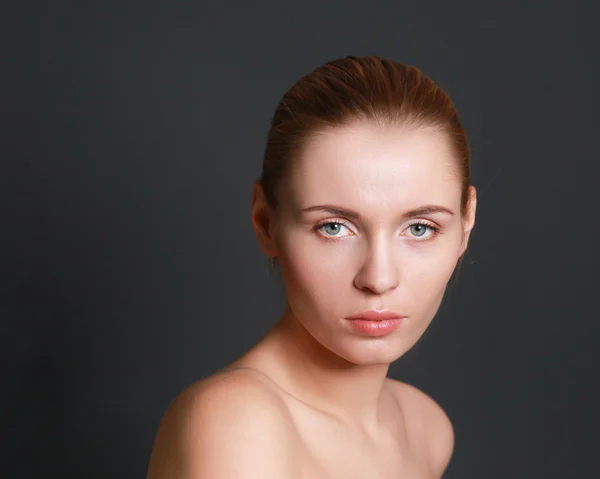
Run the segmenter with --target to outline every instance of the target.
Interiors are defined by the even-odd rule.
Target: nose
[[[395,289],[399,283],[399,273],[394,252],[393,244],[383,238],[379,238],[376,242],[370,245],[360,269],[355,277],[354,282],[355,287],[364,291],[380,295]]]

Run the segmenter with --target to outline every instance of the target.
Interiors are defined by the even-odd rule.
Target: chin
[[[412,348],[416,341],[408,338],[401,332],[399,331],[386,336],[377,338],[370,338],[353,335],[341,335],[335,341],[327,340],[326,337],[319,337],[319,335],[312,335],[314,340],[325,350],[337,357],[350,363],[361,366],[388,365],[399,359],[403,355]]]
[[[341,345],[332,351],[344,359],[354,364],[363,366],[378,365],[388,365],[396,361],[412,348],[414,342],[408,345],[396,338],[388,337],[383,338],[369,339],[359,338],[351,340],[349,344]]]

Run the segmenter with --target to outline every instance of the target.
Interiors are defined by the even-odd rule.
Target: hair
[[[465,214],[468,202],[468,190],[471,183],[470,172],[470,151],[465,131],[460,121],[455,107],[448,95],[434,82],[419,69],[376,56],[348,56],[325,63],[300,79],[286,92],[278,104],[271,121],[263,162],[263,168],[260,180],[269,206],[276,210],[278,203],[278,191],[291,161],[298,157],[307,141],[319,133],[360,121],[373,122],[380,125],[399,125],[417,129],[428,129],[445,133],[449,139],[456,158],[456,169],[461,181],[461,213]]]

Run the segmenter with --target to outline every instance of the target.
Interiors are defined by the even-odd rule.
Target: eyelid
[[[439,225],[438,225],[434,222],[430,220],[424,219],[411,219],[413,220],[409,220],[408,225],[407,223],[406,227],[409,227],[415,224],[424,224],[433,228],[439,228]]]
[[[339,218],[330,218],[318,222],[317,227],[323,226],[324,225],[333,223],[342,225],[347,227],[351,226],[355,226],[352,223],[345,219]]]
[[[355,229],[353,224],[347,220],[339,218],[332,218],[321,221],[314,227],[315,231],[321,230],[325,225],[332,224],[337,224],[341,225],[349,230],[351,234],[350,236],[356,235],[357,233]],[[327,237],[331,239],[334,239],[334,237]]]
[[[417,237],[413,237],[413,240],[416,241],[425,242],[433,239],[438,235],[442,234],[440,226],[435,223],[428,220],[420,219],[414,219],[409,222],[404,229],[405,231],[415,224],[423,225],[427,227],[431,230],[431,234],[427,237],[423,239]]]

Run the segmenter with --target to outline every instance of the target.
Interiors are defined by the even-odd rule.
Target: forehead
[[[308,141],[300,156],[293,164],[288,181],[291,191],[291,199],[301,208],[319,204],[332,204],[355,209],[360,212],[376,211],[384,212],[386,208],[412,208],[427,204],[440,204],[456,210],[460,205],[460,179],[455,167],[455,161],[446,135],[430,130],[412,130],[398,126],[384,127],[368,124],[357,124],[320,133]]]

